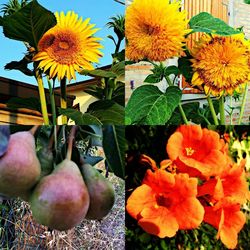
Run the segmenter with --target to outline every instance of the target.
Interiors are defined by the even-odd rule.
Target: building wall
[[[250,39],[250,4],[246,4],[245,5],[244,0],[235,0],[233,1],[234,5],[234,9],[232,14],[234,19],[234,25],[235,27],[239,27],[243,26],[243,29],[246,35],[246,37]]]

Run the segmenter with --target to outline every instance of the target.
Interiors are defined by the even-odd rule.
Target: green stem
[[[203,115],[202,116],[203,118],[207,124],[207,125],[211,125],[210,121]]]
[[[185,113],[184,111],[181,103],[179,103],[178,106],[179,111],[183,120],[184,124],[188,124],[189,123]],[[173,84],[172,82],[169,77],[170,76],[165,76],[165,78],[169,86],[174,86],[174,82]]]
[[[75,138],[76,132],[77,132],[78,126],[74,125],[75,126],[72,126],[69,137],[68,138],[68,146],[67,150],[66,159],[71,160],[72,153],[73,143],[73,142]]]
[[[66,109],[67,107],[67,102],[66,87],[66,79],[65,77],[60,81],[61,95],[61,99],[60,97],[61,103],[61,107],[62,109]],[[67,116],[62,115],[62,124],[67,124]]]
[[[107,100],[111,100],[112,99],[113,89],[114,88],[110,88],[109,87],[108,92]]]
[[[47,79],[48,85],[49,86],[50,100],[51,104],[52,116],[53,125],[57,125],[56,109],[55,101],[54,92],[50,81],[48,77]]]
[[[218,119],[216,114],[212,100],[210,96],[210,95],[207,96],[207,100],[212,116],[214,121],[214,125],[219,125]]]
[[[224,100],[224,96],[221,96],[219,100],[219,104],[220,118],[220,123],[221,125],[225,125],[225,109]]]
[[[118,41],[116,45],[115,54],[119,52],[120,47],[122,40],[120,39],[118,39]]]
[[[181,103],[179,103],[178,106],[180,112],[183,120],[184,124],[189,124],[188,120],[187,119],[186,115],[182,107]]]
[[[41,104],[41,108],[44,122],[44,125],[49,125],[49,118],[47,108],[47,106],[45,92],[44,88],[43,83],[42,77],[39,71],[39,69],[36,69],[35,71],[35,75],[38,85],[40,100]]]
[[[105,100],[108,100],[109,94],[109,89],[108,80],[106,79],[104,79],[105,85],[104,93],[105,97]]]
[[[244,93],[241,106],[240,115],[238,123],[239,126],[242,122],[243,117],[246,103],[247,99],[248,88],[248,84],[245,85]]]

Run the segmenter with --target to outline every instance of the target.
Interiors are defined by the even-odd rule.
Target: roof
[[[97,83],[98,79],[98,77],[94,78],[93,78],[86,80],[67,85],[67,91],[69,92],[76,91],[80,90],[81,91],[86,87],[91,85],[95,85]],[[107,70],[111,68],[111,65],[105,65],[107,66],[103,66],[99,68],[97,69],[99,70]],[[55,90],[57,90],[58,93],[60,91],[60,87],[56,87]]]
[[[18,81],[3,77],[0,77],[0,103],[5,104],[9,101],[9,99],[14,97],[27,98],[31,98],[31,97],[40,99],[39,98],[39,92],[38,87],[33,85]],[[67,95],[68,106],[72,106],[75,98],[75,96]],[[48,110],[50,113],[50,109],[49,90],[45,89],[45,92],[48,105]],[[60,106],[60,93],[55,93],[55,101],[57,106]]]

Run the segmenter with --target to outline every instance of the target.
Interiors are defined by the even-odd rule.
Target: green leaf
[[[83,113],[77,110],[68,108],[69,109],[63,109],[59,108],[59,113],[62,115],[64,115],[73,120],[78,125],[91,125],[93,124],[102,125],[102,122],[96,117],[88,113]]]
[[[161,81],[162,81],[163,78],[160,76],[156,74],[151,74],[149,75],[148,75],[144,81],[144,82],[149,83],[157,83]]]
[[[100,100],[90,104],[90,106],[88,108],[87,113],[95,117],[104,124],[108,124],[123,125],[124,123],[124,107],[111,100]]]
[[[206,12],[202,12],[197,15],[191,18],[189,22],[190,29],[192,29],[191,33],[198,32],[203,32],[213,34],[217,34],[226,36],[240,33],[240,31],[235,29],[231,27],[223,21],[221,19],[213,17],[212,15]]]
[[[169,67],[165,68],[164,75],[167,76],[171,75],[172,74],[176,75],[176,76],[180,74],[180,70],[176,66],[172,65],[173,66],[167,66]]]
[[[186,57],[182,57],[178,59],[178,65],[180,72],[184,77],[186,81],[186,82],[191,83],[193,75],[192,62],[189,60],[193,58],[191,56],[186,50],[187,55]]]
[[[151,71],[154,73],[149,75],[148,75],[144,81],[144,82],[149,83],[157,83],[163,80],[164,78],[164,77],[168,76],[172,74],[177,75],[181,74],[180,73],[179,69],[175,66],[174,65],[166,67],[162,63],[158,64],[160,65],[154,64],[154,68]]]
[[[104,95],[104,89],[100,87],[99,87],[96,85],[90,85],[92,86],[88,86],[84,89],[84,93],[85,92],[97,98],[98,99],[102,99]]]
[[[125,84],[122,82],[117,82],[117,85],[115,90],[113,91],[112,96],[112,100],[119,104],[119,105],[124,106],[125,106]]]
[[[116,78],[116,74],[110,71],[106,70],[94,69],[96,70],[83,70],[79,73],[82,75],[85,75],[97,77],[112,78]]]
[[[132,121],[129,117],[125,116],[125,124],[127,125],[131,125],[132,123]]]
[[[213,123],[213,118],[210,110],[208,105],[206,104],[203,105],[203,108],[200,107],[200,103],[198,102],[192,102],[188,103],[182,104],[182,107],[185,113],[188,120],[195,124],[208,125],[209,121],[212,125]],[[169,120],[168,125],[178,125],[183,123],[182,117],[180,113],[178,108],[176,108],[172,115],[171,119]],[[218,114],[219,110],[219,104],[218,100],[213,100],[213,102],[215,109],[216,114]]]
[[[0,157],[6,153],[8,146],[8,144],[10,136],[10,131],[9,126],[0,126]]]
[[[36,48],[39,41],[45,32],[56,24],[56,19],[53,13],[46,9],[42,6],[35,0],[34,0],[28,4],[15,13],[9,16],[4,17],[2,20],[3,27],[3,31],[5,36],[11,39],[28,42],[32,46]]]
[[[116,60],[120,61],[120,62],[125,60],[125,49],[121,50],[120,52],[112,54],[113,59]]]
[[[182,107],[188,120],[198,124],[200,124],[202,123],[198,120],[202,118],[200,117],[199,116],[199,112],[200,106],[199,102],[190,102],[192,103],[188,103],[182,104]],[[183,123],[182,117],[179,111],[178,106],[173,113],[171,119],[169,120],[168,125],[178,125]]]
[[[114,73],[118,79],[119,78],[126,76],[125,75],[125,61],[120,61],[122,62],[119,62],[113,65],[111,68],[112,73]]]
[[[119,177],[124,179],[125,175],[125,165],[124,161],[125,157],[125,128],[124,126],[120,126],[106,125],[107,126],[103,126],[103,147],[108,165],[112,172]]]
[[[158,125],[164,125],[170,118],[173,112],[180,102],[182,94],[180,89],[176,86],[172,86],[168,87],[166,93],[161,92],[156,86],[151,85],[142,86],[137,88],[133,93],[130,98],[125,110],[127,119],[133,124]]]
[[[80,140],[88,141],[88,146],[86,147],[84,147],[84,152],[87,153],[89,147],[93,147],[98,146],[102,147],[102,127],[99,125],[81,125],[83,126],[79,126],[78,129],[77,133],[75,137],[75,141],[82,141]]]
[[[103,160],[103,157],[98,156],[94,156],[83,154],[81,154],[82,159],[83,157],[84,163],[85,163],[89,164],[93,166],[97,164],[98,163]]]
[[[4,17],[0,16],[0,26],[4,25],[3,24],[3,18]]]
[[[34,72],[28,68],[28,64],[32,62],[32,58],[27,58],[29,57],[25,55],[23,59],[19,61],[11,61],[11,62],[6,64],[4,68],[6,70],[18,70],[25,74],[26,75],[30,76],[34,76]]]

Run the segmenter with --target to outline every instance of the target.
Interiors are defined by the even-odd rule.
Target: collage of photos
[[[0,72],[0,250],[222,250],[227,249],[250,250],[250,16],[250,0],[102,0],[60,1],[38,0],[0,0],[0,39],[1,49]]]

